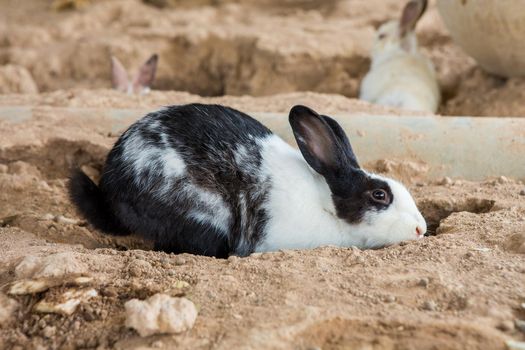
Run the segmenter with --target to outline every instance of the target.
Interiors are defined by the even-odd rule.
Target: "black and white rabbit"
[[[71,198],[85,218],[96,228],[115,235],[138,234],[155,242],[155,249],[178,253],[185,252],[220,257],[283,249],[305,249],[328,245],[376,248],[406,240],[422,238],[426,231],[426,224],[408,190],[399,182],[366,172],[359,165],[345,132],[334,119],[321,115],[304,106],[296,106],[291,109],[289,118],[300,152],[292,147],[255,119],[234,109],[218,105],[190,104],[170,107],[148,114],[125,131],[109,154],[98,187],[81,170],[74,173],[69,184]]]

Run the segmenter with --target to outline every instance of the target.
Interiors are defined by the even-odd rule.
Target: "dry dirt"
[[[308,251],[280,251],[224,260],[188,255],[173,255],[149,251],[150,244],[133,237],[117,238],[105,236],[88,226],[75,212],[66,195],[65,186],[70,166],[79,165],[96,179],[105,156],[118,135],[105,121],[74,119],[54,107],[135,108],[153,109],[163,105],[200,101],[225,104],[251,112],[287,112],[292,104],[303,103],[326,113],[397,114],[408,112],[377,107],[355,100],[358,84],[368,66],[368,51],[374,26],[397,13],[403,2],[392,0],[317,1],[309,0],[198,0],[155,0],[168,6],[162,9],[136,1],[72,1],[88,7],[73,11],[57,12],[50,10],[50,1],[38,0],[24,1],[0,0],[0,94],[0,107],[33,106],[33,119],[14,122],[0,121],[0,349],[151,349],[354,349],[358,350],[451,349],[506,349],[506,340],[525,341],[524,325],[516,320],[525,320],[525,187],[522,179],[497,178],[475,183],[456,178],[432,181],[414,176],[411,162],[378,162],[371,169],[402,179],[410,188],[428,222],[431,237],[378,250],[326,247]],[[440,111],[445,114],[492,115],[525,115],[523,79],[502,80],[483,73],[450,41],[433,5],[419,27],[422,46],[436,64],[446,100]],[[144,299],[159,292],[174,296],[187,296],[200,310],[194,328],[182,334],[142,337],[125,326],[124,302],[134,298]],[[130,96],[109,90],[109,52],[115,53],[128,67],[136,67],[155,50],[161,57],[156,89],[189,92],[156,91],[144,96]],[[71,316],[34,312],[41,300],[59,300],[67,290],[94,288],[99,295],[81,304]],[[49,271],[44,268],[38,277],[52,286],[32,295],[6,296],[12,283],[37,275],[27,266],[58,257],[68,263]],[[79,275],[93,278],[80,287],[71,281]]]
[[[284,251],[223,260],[187,255],[173,255],[149,251],[150,244],[133,237],[114,239],[93,230],[76,214],[66,196],[65,185],[69,167],[79,165],[96,178],[106,153],[116,137],[104,123],[69,118],[39,103],[40,95],[32,100],[36,113],[35,119],[16,123],[0,122],[0,240],[0,292],[5,294],[12,283],[24,277],[17,266],[25,257],[48,257],[55,253],[71,254],[83,267],[82,274],[93,278],[89,285],[100,294],[84,304],[70,317],[32,311],[37,301],[57,298],[70,287],[68,278],[60,277],[49,290],[28,296],[9,297],[18,301],[18,310],[0,330],[0,349],[147,348],[230,349],[234,348],[279,349],[503,349],[507,339],[524,340],[524,335],[513,323],[525,317],[525,246],[525,184],[504,177],[475,183],[461,180],[416,181],[404,176],[429,224],[431,235],[423,240],[372,251],[330,247],[307,251]],[[195,327],[183,335],[142,337],[124,326],[124,303],[133,298],[143,299],[159,292],[175,295],[185,295],[197,305],[199,313]],[[315,100],[319,108],[338,110],[340,98],[310,93],[251,99],[251,105],[261,108],[270,101],[279,106],[294,98]],[[95,97],[119,99],[115,92],[92,91],[83,95]],[[218,103],[242,104],[247,98],[217,98]],[[402,163],[392,167],[391,176],[405,175]],[[361,104],[349,100],[344,102],[357,111]],[[134,98],[136,103],[145,103],[154,96]],[[180,289],[181,281],[190,285]],[[379,163],[377,170],[388,168]],[[75,272],[75,264],[66,267]]]

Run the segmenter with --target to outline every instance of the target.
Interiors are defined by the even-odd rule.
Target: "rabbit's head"
[[[304,158],[313,170],[323,176],[330,191],[336,216],[346,225],[343,230],[347,231],[359,247],[366,248],[375,248],[396,243],[401,241],[419,239],[423,237],[427,230],[426,222],[416,205],[414,200],[407,188],[395,180],[367,172],[360,167],[349,140],[341,126],[333,119],[327,116],[319,115],[314,111],[304,106],[295,106],[291,110],[289,119],[299,148]]]
[[[414,30],[418,21],[426,10],[427,6],[427,0],[411,0],[404,6],[400,20],[391,20],[381,25],[377,30],[371,56],[375,59],[379,57],[403,50],[414,54],[417,50],[417,39]]]

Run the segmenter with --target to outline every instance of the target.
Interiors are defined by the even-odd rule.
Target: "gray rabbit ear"
[[[135,91],[139,91],[141,90],[150,88],[155,78],[158,62],[158,54],[153,54],[140,68],[134,80],[133,85]]]
[[[125,69],[122,64],[115,56],[111,56],[112,83],[113,89],[124,92],[128,91],[129,82],[128,75]]]
[[[428,4],[427,0],[410,0],[405,6],[402,13],[400,21],[400,32],[402,37],[408,33],[414,30],[416,25],[418,21],[426,10]]]

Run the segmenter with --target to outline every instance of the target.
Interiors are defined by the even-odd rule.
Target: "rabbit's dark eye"
[[[385,33],[381,33],[380,35],[379,33],[378,39],[381,40],[385,39],[386,38],[386,34]]]
[[[386,191],[382,189],[376,189],[371,192],[371,196],[374,201],[384,204],[388,204],[389,202],[389,197]]]

